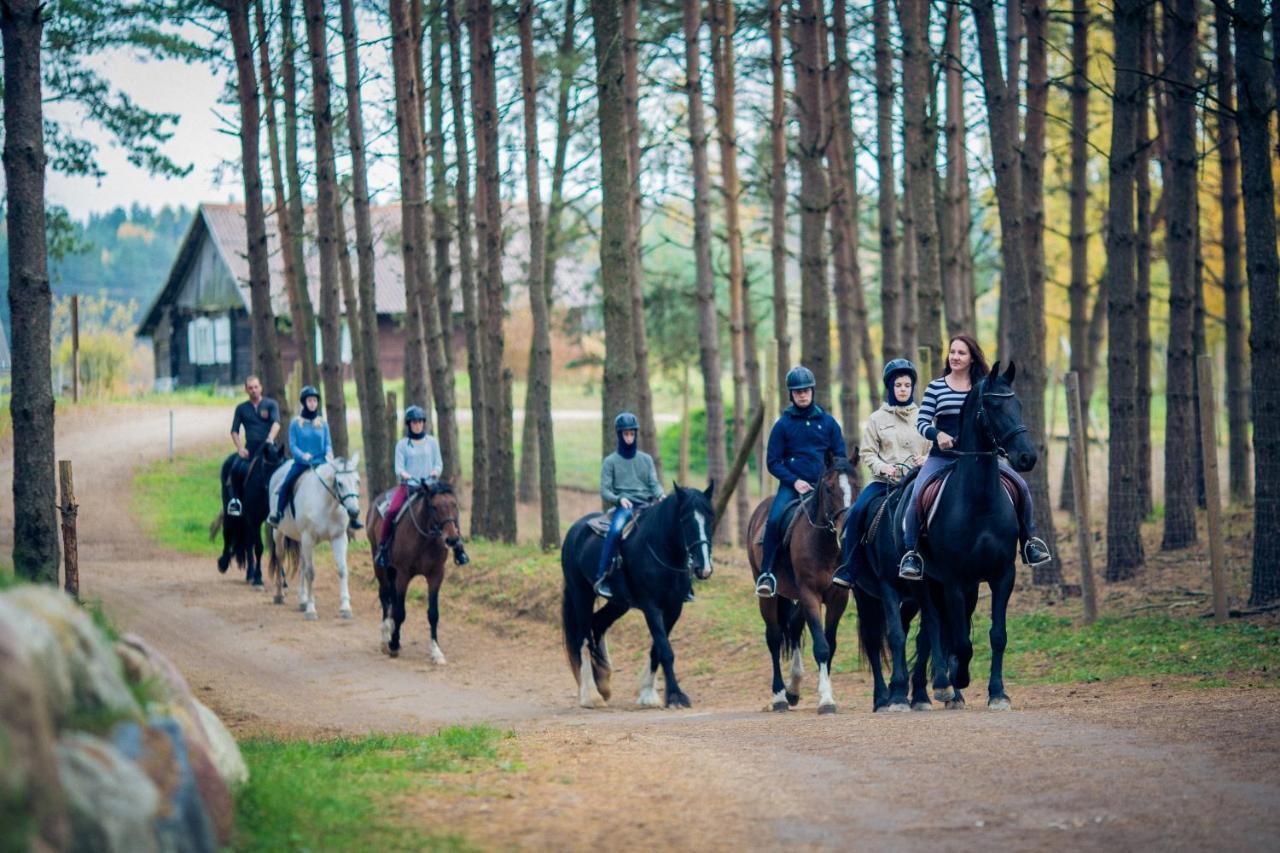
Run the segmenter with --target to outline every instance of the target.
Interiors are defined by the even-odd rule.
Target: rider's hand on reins
[[[807,482],[803,480],[795,480],[795,489],[798,494],[803,495],[807,494],[812,490],[812,486]]]
[[[946,450],[954,447],[955,442],[954,438],[945,432],[938,431],[936,440],[939,448]]]

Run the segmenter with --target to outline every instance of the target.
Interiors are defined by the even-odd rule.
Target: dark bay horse
[[[272,473],[284,462],[283,450],[273,442],[266,442],[248,459],[241,458],[238,453],[231,454],[221,466],[220,477],[222,504],[221,523],[223,539],[223,550],[217,561],[219,572],[226,573],[233,557],[238,567],[246,570],[245,580],[257,587],[263,586],[261,565],[264,546],[261,529],[270,512],[269,501],[269,485]],[[241,512],[238,516],[225,514],[228,503],[237,494],[241,503]]]
[[[590,708],[603,707],[611,696],[611,668],[605,636],[610,626],[633,606],[643,613],[652,638],[649,661],[637,703],[653,708],[662,705],[655,688],[656,671],[663,668],[666,707],[691,707],[690,698],[680,689],[674,670],[674,654],[668,637],[679,619],[693,578],[706,579],[712,574],[710,537],[715,525],[711,501],[714,482],[704,491],[674,485],[674,492],[638,514],[634,532],[619,544],[623,566],[609,577],[614,596],[598,610],[593,609],[596,597],[592,584],[604,540],[589,528],[588,522],[602,514],[592,513],[575,522],[565,537],[561,552],[564,587],[562,603],[562,625],[569,664],[579,685],[579,705]]]
[[[808,499],[801,503],[788,546],[782,546],[776,562],[778,584],[776,597],[759,599],[759,608],[766,627],[766,640],[772,660],[772,710],[785,711],[799,702],[799,683],[803,675],[802,644],[804,627],[808,626],[813,644],[813,654],[818,670],[819,714],[835,713],[837,707],[830,686],[830,664],[835,652],[838,623],[848,604],[848,590],[831,582],[841,553],[840,533],[856,492],[856,471],[847,459],[833,458]],[[759,503],[748,524],[748,553],[754,578],[758,577],[763,556],[760,536],[774,498],[770,497]],[[790,683],[784,686],[779,656],[784,651],[791,658]]]
[[[988,706],[1001,711],[1012,707],[1003,683],[1003,657],[1007,642],[1006,613],[1015,579],[1019,532],[1018,513],[1001,482],[1000,459],[1005,457],[1016,472],[1030,471],[1037,462],[1037,451],[1021,418],[1021,404],[1012,389],[1017,367],[1011,362],[1002,376],[997,362],[990,373],[970,390],[961,412],[961,424],[954,451],[956,462],[940,496],[920,549],[925,559],[926,582],[941,612],[948,667],[944,672],[949,683],[939,690],[935,672],[935,698],[948,700],[948,707],[964,707],[963,689],[970,684],[969,667],[973,652],[970,631],[980,583],[987,582],[992,592],[990,641],[992,653],[988,690]],[[902,507],[894,523],[900,528]]]
[[[430,628],[432,662],[445,665],[446,659],[438,644],[439,591],[445,576],[446,559],[453,545],[461,539],[458,503],[449,483],[439,482],[414,487],[417,493],[399,521],[389,557],[389,568],[385,570],[375,565],[382,611],[382,650],[391,657],[399,656],[401,627],[406,617],[406,590],[414,577],[422,575],[428,583],[428,617]],[[373,555],[377,554],[383,518],[380,509],[391,492],[387,492],[373,501],[367,514],[366,525]]]
[[[859,640],[873,675],[873,711],[931,710],[925,662],[933,658],[936,686],[940,690],[948,684],[940,634],[940,620],[926,585],[901,579],[898,574],[898,564],[905,550],[900,527],[894,524],[896,511],[914,480],[912,474],[869,505],[859,528],[852,515],[847,516],[841,562],[849,561],[860,550],[862,570],[857,573],[853,590],[858,616]],[[911,673],[910,701],[908,705],[908,682],[907,637],[911,623],[917,613],[921,614],[921,628],[916,641],[916,661]],[[892,667],[890,681],[886,686],[882,670],[882,652],[887,650]]]

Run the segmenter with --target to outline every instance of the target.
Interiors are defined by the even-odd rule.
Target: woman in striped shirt
[[[900,564],[900,578],[918,580],[923,576],[923,559],[916,549],[919,535],[919,521],[914,490],[920,489],[954,458],[947,452],[954,447],[960,426],[960,413],[968,393],[989,371],[984,355],[977,341],[966,333],[951,338],[946,368],[943,376],[930,382],[926,389],[917,417],[916,428],[933,446],[915,481],[905,516],[904,544],[908,549]],[[1037,537],[1033,518],[1031,497],[1025,480],[1001,459],[1001,470],[1013,476],[1021,491],[1020,538],[1023,542],[1023,558],[1028,565],[1039,565],[1052,558],[1046,543]]]

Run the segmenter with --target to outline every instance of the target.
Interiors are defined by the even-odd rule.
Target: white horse
[[[279,524],[272,533],[270,572],[275,581],[275,604],[283,604],[284,570],[280,561],[282,556],[298,561],[300,580],[298,585],[299,607],[307,620],[318,620],[313,587],[315,575],[314,548],[319,541],[330,541],[337,568],[340,585],[340,618],[352,618],[348,583],[347,552],[347,529],[351,522],[359,518],[359,452],[350,459],[338,458],[320,465],[301,475],[295,484],[292,506],[287,508]],[[269,488],[271,505],[276,506],[281,486],[290,466],[285,464],[272,475]]]

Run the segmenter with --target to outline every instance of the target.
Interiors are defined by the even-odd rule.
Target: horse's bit
[[[683,540],[683,517],[681,518],[682,540],[685,550],[685,564],[683,569],[668,563],[656,554],[651,543],[646,546],[651,557],[660,565],[667,570],[678,573],[682,571],[692,575],[693,569],[694,549],[707,544],[709,551],[712,543],[705,536],[692,543]]]
[[[991,451],[972,451],[948,450],[949,454],[960,456],[993,456],[1008,457],[1003,445],[1016,436],[1022,433],[1028,432],[1028,427],[1022,423],[1018,423],[997,438],[991,428],[990,421],[985,408],[985,400],[989,397],[1014,397],[1013,391],[999,393],[984,392],[979,396],[980,401],[976,419],[986,437],[995,448]]]
[[[429,530],[423,530],[412,507],[410,507],[408,514],[413,525],[417,531],[424,539],[443,538],[444,529],[451,522],[457,525],[461,524],[458,516],[441,517],[431,525]],[[429,490],[423,489],[424,502],[431,518],[436,519],[435,509],[430,502],[433,496]]]
[[[323,466],[316,465],[314,469],[318,479],[327,492],[332,496],[339,505],[345,508],[345,500],[353,497],[359,500],[359,492],[347,492],[339,494],[337,490],[338,479],[338,475],[353,473],[353,469],[345,468],[340,470],[330,462],[325,463],[326,464],[332,465],[335,473],[334,480],[334,485],[331,487],[320,474],[318,468]]]

